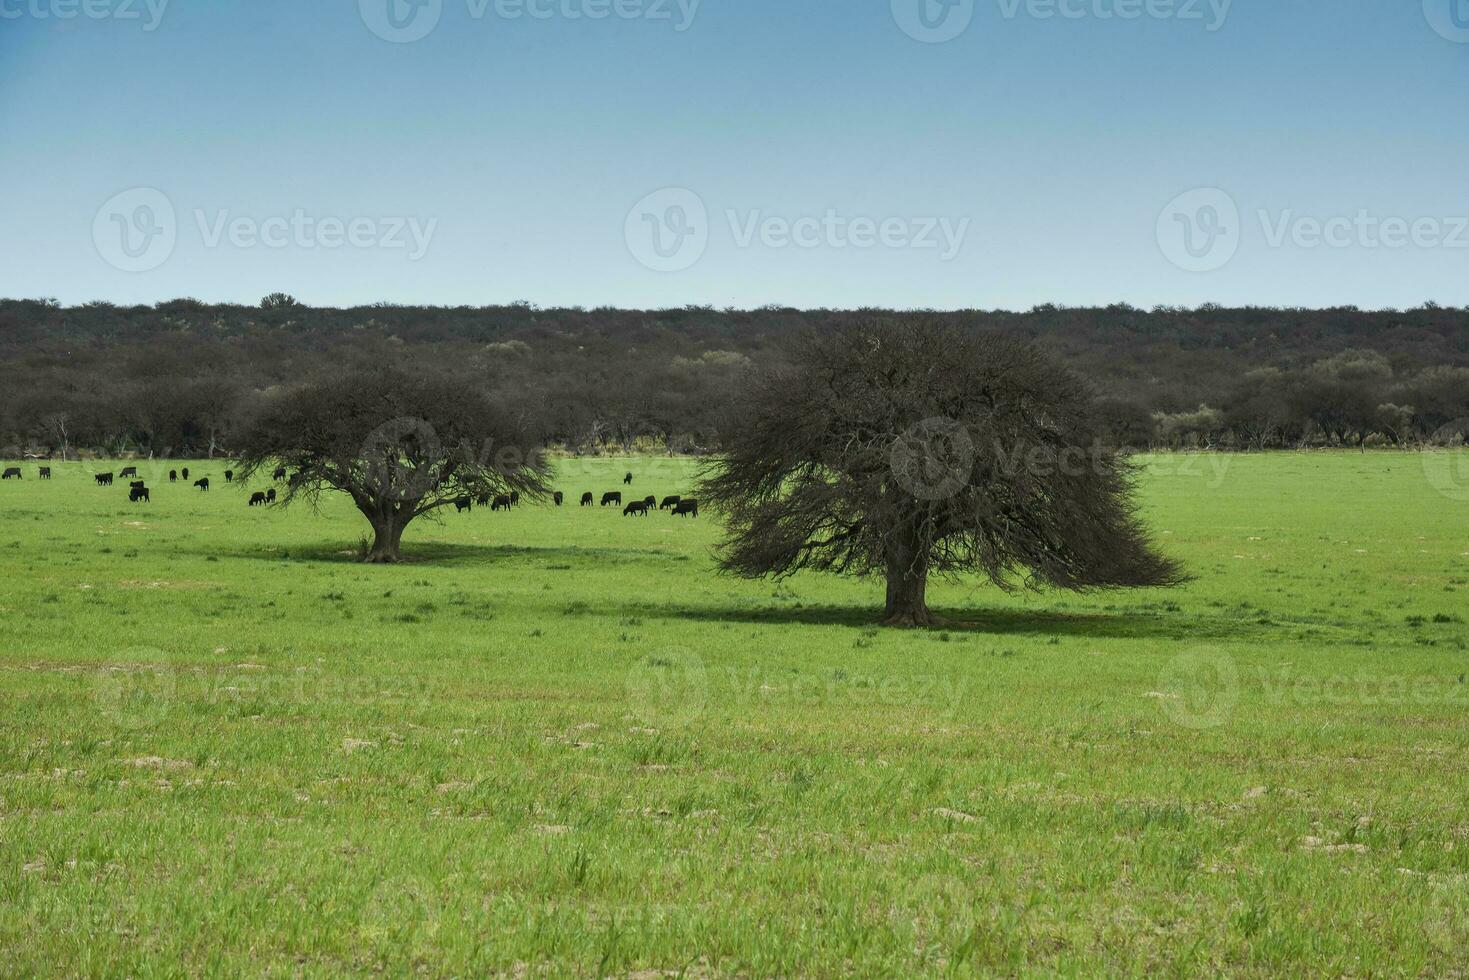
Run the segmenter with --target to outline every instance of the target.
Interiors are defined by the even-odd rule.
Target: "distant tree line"
[[[0,300],[0,455],[101,453],[167,456],[227,455],[233,435],[270,395],[289,391],[327,370],[391,366],[434,373],[472,390],[491,392],[526,429],[572,452],[595,453],[647,448],[684,454],[720,450],[727,442],[732,397],[747,370],[784,364],[787,338],[807,328],[844,328],[881,310],[545,309],[530,306],[313,308],[274,293],[257,306],[207,304],[189,299],[131,308],[98,302],[69,308],[48,300]],[[1469,310],[1428,305],[1410,310],[1225,308],[1039,307],[1024,313],[969,311],[936,314],[937,320],[965,330],[1011,333],[1037,341],[1097,388],[1100,429],[1119,447],[1254,449],[1320,446],[1402,446],[1462,440],[1469,418]]]

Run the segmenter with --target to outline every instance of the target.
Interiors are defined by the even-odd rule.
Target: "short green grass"
[[[874,629],[878,585],[805,575],[783,583],[728,581],[711,570],[718,523],[544,506],[410,527],[405,565],[367,568],[352,560],[365,527],[341,500],[320,512],[248,509],[219,462],[190,464],[217,484],[209,494],[166,482],[164,466],[144,464],[153,503],[128,505],[125,488],[97,489],[80,463],[0,488],[0,972],[83,974],[830,975],[989,973],[1466,975],[1469,954],[1469,488],[1441,479],[1464,458],[1384,454],[1153,457],[1141,482],[1144,511],[1164,546],[1198,576],[1184,589],[1084,596],[1002,593],[955,583],[934,588],[934,607],[973,627],[918,633]],[[616,488],[629,468],[638,494],[683,491],[692,471],[680,461],[637,459],[563,463],[559,484],[570,495]]]

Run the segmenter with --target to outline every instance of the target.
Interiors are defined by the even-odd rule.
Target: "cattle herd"
[[[620,506],[624,516],[647,516],[655,511],[668,510],[672,516],[698,518],[699,501],[674,495],[664,497],[661,502],[653,495],[623,504],[623,494],[619,491],[609,491],[601,495],[599,507]],[[134,503],[151,501],[150,490],[138,476],[137,466],[128,466],[113,472],[94,473],[96,486],[111,487],[116,479],[129,479],[129,500]],[[499,496],[461,497],[452,501],[457,513],[472,512],[474,506],[489,507],[492,512],[510,512],[522,499],[518,491]],[[256,507],[275,503],[279,497],[275,488],[251,493],[247,506]],[[277,468],[272,477],[278,482],[285,481],[294,487],[299,481],[300,474],[288,476],[285,468]],[[23,479],[22,468],[13,466],[4,468],[0,480]],[[190,478],[188,468],[168,470],[168,480],[172,483]],[[597,497],[588,490],[580,496],[580,507],[596,506]],[[206,476],[193,481],[193,486],[201,491],[208,492],[211,480]],[[557,491],[551,496],[555,507],[563,506],[565,499],[563,492]],[[38,467],[38,479],[51,479],[51,467]],[[223,475],[227,483],[233,483],[234,470],[224,470]],[[623,486],[630,486],[635,478],[630,471],[623,478]]]

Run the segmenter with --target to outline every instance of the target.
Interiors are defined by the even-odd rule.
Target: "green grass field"
[[[947,583],[929,592],[935,610],[973,626],[929,633],[876,630],[881,585],[807,575],[782,583],[724,580],[711,571],[718,523],[544,506],[410,526],[402,566],[354,563],[366,526],[343,500],[319,512],[248,509],[218,462],[190,464],[217,484],[203,495],[142,464],[154,501],[130,506],[125,487],[95,488],[89,464],[56,464],[56,479],[0,483],[0,972],[8,974],[386,973],[552,975],[916,975],[956,973],[1469,975],[1469,490],[1462,455],[1342,454],[1153,457],[1142,480],[1143,509],[1164,545],[1198,577],[1181,590],[1089,595],[1018,594]],[[629,468],[638,494],[684,491],[693,471],[680,461],[642,459],[563,463],[564,491],[616,489]]]

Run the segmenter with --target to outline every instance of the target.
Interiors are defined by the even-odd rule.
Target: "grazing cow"
[[[674,508],[672,512],[672,516],[691,516],[697,518],[699,510],[699,502],[695,499],[681,500]]]
[[[623,512],[624,516],[630,516],[634,515],[641,516],[647,516],[649,512],[649,505],[644,501],[635,501],[630,503],[625,507]]]
[[[643,501],[649,510],[656,508],[657,504],[657,499],[655,495],[648,495]]]
[[[509,497],[512,505],[517,505],[520,501],[520,493],[517,491],[512,491]]]
[[[136,467],[130,466],[120,470],[117,474],[119,478],[124,478],[137,476],[137,472]]]
[[[277,481],[285,480],[287,476],[287,470],[283,467],[278,467],[273,473],[272,478]]]
[[[631,485],[633,481],[633,474],[629,471],[625,476],[623,481],[624,485]]]
[[[188,480],[189,476],[189,469],[185,467],[181,471],[181,476],[184,480]]]
[[[206,477],[195,481],[193,485],[203,491],[209,491],[209,479]]]
[[[140,489],[145,488],[145,482],[141,480],[130,482],[130,489]]]
[[[477,497],[475,502],[479,506],[486,507],[491,505],[491,496],[488,494],[482,494]]]
[[[234,471],[231,470],[224,471],[224,475],[226,482],[233,482]]]
[[[466,511],[472,511],[473,502],[471,497],[466,496],[454,499],[454,504],[457,513],[462,513]]]
[[[176,482],[178,478],[178,474],[176,470],[170,470],[168,474],[168,478],[170,482]]]
[[[503,510],[507,512],[511,510],[512,504],[511,497],[507,495],[500,495],[494,498],[492,506],[492,513]]]
[[[51,480],[52,472],[50,467],[38,467],[38,473],[39,479],[46,480]]]
[[[0,479],[8,480],[12,479],[22,479],[22,473],[19,467],[8,467],[0,475]]]
[[[98,486],[111,486],[113,482],[113,474],[109,472],[96,474],[94,478]]]
[[[253,493],[249,499],[248,506],[252,507],[265,505],[267,501],[267,497],[265,492],[258,491]]]
[[[605,507],[611,504],[622,505],[622,496],[620,492],[606,492],[601,499],[600,506]]]
[[[659,507],[660,510],[668,509],[679,504],[682,498],[676,495],[672,495],[664,498]]]
[[[594,495],[590,492],[585,492],[580,499],[580,506],[585,507],[594,505]]]
[[[556,507],[562,507],[564,499],[563,493],[557,490],[553,495],[554,503]]]
[[[274,503],[277,498],[277,493],[275,489],[271,488],[266,491],[266,499],[267,503]]]
[[[136,484],[130,487],[129,496],[129,501],[135,503],[140,501],[151,502],[149,489],[139,484]]]

